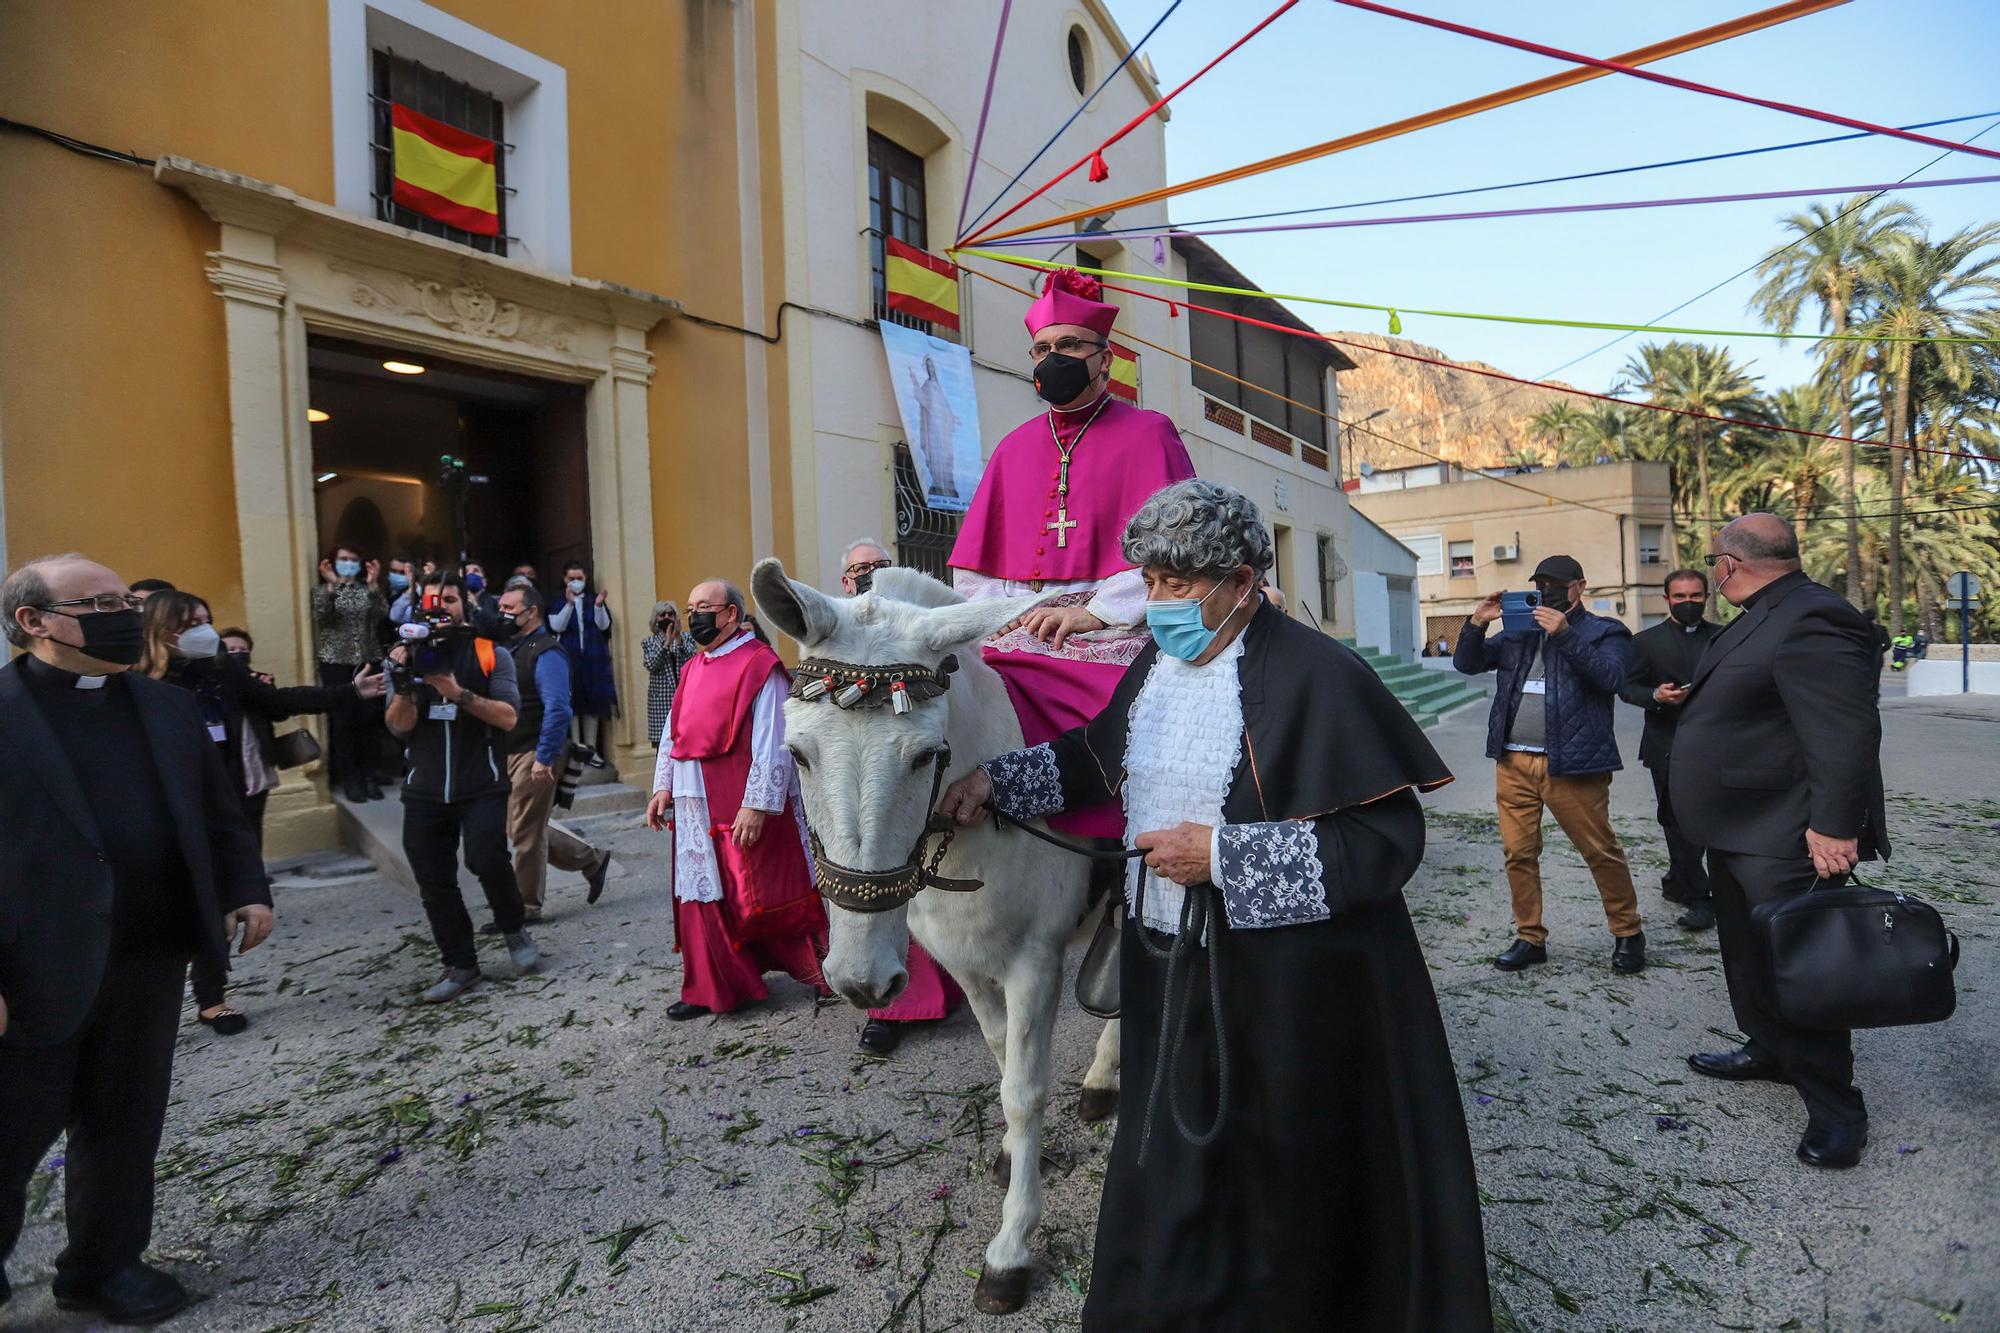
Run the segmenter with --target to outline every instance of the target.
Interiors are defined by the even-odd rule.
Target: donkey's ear
[[[1052,591],[1040,596],[984,599],[926,611],[916,623],[920,641],[938,657],[987,639],[1020,617],[1058,594]]]
[[[781,560],[768,558],[755,565],[751,581],[752,594],[759,611],[770,624],[808,648],[828,638],[838,628],[839,618],[834,601],[810,586],[789,579]]]

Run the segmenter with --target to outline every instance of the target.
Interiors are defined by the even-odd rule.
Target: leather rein
[[[824,899],[838,908],[859,913],[877,913],[901,908],[927,887],[949,892],[971,892],[983,887],[983,880],[943,877],[938,871],[956,833],[956,823],[935,810],[953,754],[947,744],[933,755],[933,778],[925,822],[903,864],[886,870],[870,871],[840,865],[826,857],[818,833],[807,825],[814,862],[814,886]],[[892,717],[908,714],[914,703],[936,698],[949,689],[949,676],[958,669],[956,656],[949,656],[935,669],[916,664],[858,665],[823,659],[802,659],[789,696],[804,703],[825,699],[845,711],[890,707]],[[935,837],[937,845],[925,852]]]

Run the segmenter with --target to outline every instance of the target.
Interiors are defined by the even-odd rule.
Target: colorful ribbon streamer
[[[1012,0],[1004,0],[998,22],[998,27],[971,155],[967,168],[965,185],[958,217],[959,229],[962,234],[973,181],[976,174],[997,80],[997,70],[1011,9]]]
[[[1715,329],[1445,310],[1361,302],[1197,282],[1173,277],[1133,273],[1028,258],[969,246],[948,252],[1040,269],[1074,268],[1086,274],[1232,296],[1258,297],[1382,313],[1394,316],[1402,310],[1414,315],[1538,326],[1632,332],[1650,332],[1690,336],[1759,338],[1784,340],[1798,338],[1808,341],[1917,342],[2000,345],[2000,339],[1975,337],[1930,338],[1898,335],[1785,333],[1769,330]]]
[[[1576,68],[1358,132],[1181,183],[1173,184],[998,232],[993,229],[1029,201],[1025,200],[960,243],[965,244],[1041,231],[1287,167],[1436,126],[1604,77],[1608,70],[1582,65]],[[1628,52],[1617,59],[1627,65],[1645,64],[1694,50],[1850,2],[1846,0],[1791,0],[1779,5]],[[1029,200],[1056,184],[1052,181]]]

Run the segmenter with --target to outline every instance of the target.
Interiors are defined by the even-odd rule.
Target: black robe
[[[1122,1081],[1119,1128],[1102,1197],[1091,1286],[1082,1321],[1086,1330],[1373,1330],[1432,1333],[1492,1328],[1478,1196],[1459,1090],[1428,972],[1400,892],[1423,857],[1424,821],[1416,795],[1452,777],[1407,713],[1357,654],[1265,605],[1251,621],[1239,667],[1246,742],[1224,806],[1226,826],[1309,820],[1317,837],[1325,919],[1265,928],[1233,928],[1212,885],[1189,894],[1213,904],[1208,950],[1191,949],[1180,969],[1176,1005],[1192,1004],[1178,1068],[1155,1109],[1143,1165],[1138,1159],[1160,1043],[1168,965],[1148,951],[1130,915],[1122,942]],[[1096,720],[1049,743],[1065,806],[1095,804],[1120,794],[1131,707],[1156,660],[1149,646]],[[1197,1135],[1214,1121],[1221,1071],[1209,994],[1211,959],[1218,970],[1227,1066],[1226,1118],[1212,1143],[1196,1147],[1176,1125],[1169,1096]],[[1019,768],[1008,755],[990,765],[1002,809]],[[1050,803],[1047,754],[1039,757],[1041,805]],[[1146,931],[1156,949],[1172,938]]]

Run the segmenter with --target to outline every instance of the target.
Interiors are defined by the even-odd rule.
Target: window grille
[[[869,245],[872,307],[874,318],[932,333],[931,323],[905,314],[888,311],[886,303],[886,236],[927,251],[926,203],[923,159],[872,130],[867,137],[869,205]]]
[[[921,570],[949,584],[950,576],[947,562],[960,528],[962,515],[930,508],[925,502],[923,488],[906,443],[895,445],[895,469],[894,473],[897,561],[898,565]]]
[[[516,192],[507,185],[506,157],[512,146],[505,142],[504,106],[498,99],[466,83],[385,48],[371,52],[371,90],[369,100],[372,122],[373,183],[371,193],[377,219],[496,255],[507,254],[509,197]],[[492,140],[500,147],[495,158],[500,235],[492,236],[474,234],[397,205],[392,198],[394,171],[391,107],[396,102],[453,127]]]

